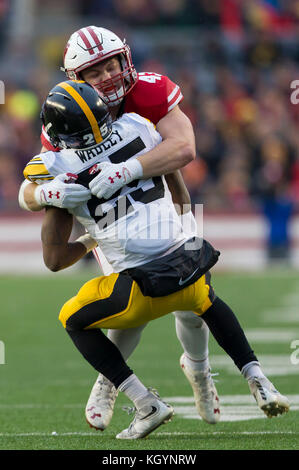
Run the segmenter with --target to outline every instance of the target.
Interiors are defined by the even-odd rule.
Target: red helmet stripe
[[[69,47],[70,43],[68,41],[64,51],[63,58],[64,59]]]
[[[93,39],[95,43],[96,47],[98,47],[99,51],[102,51],[103,49],[103,47],[99,40],[99,39],[94,30],[90,26],[86,28],[89,33]]]
[[[90,55],[94,54],[94,51],[88,39],[82,29],[78,31],[78,33],[83,41],[88,50]]]

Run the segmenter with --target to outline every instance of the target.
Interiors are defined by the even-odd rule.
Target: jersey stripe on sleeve
[[[23,172],[25,178],[32,182],[45,182],[51,180],[55,179],[54,178],[48,171],[46,167],[42,161],[40,157],[34,157],[34,158],[30,160],[28,164],[26,166]]]
[[[168,101],[168,112],[176,106],[183,98],[183,96],[178,85],[177,85],[169,95],[167,99]]]

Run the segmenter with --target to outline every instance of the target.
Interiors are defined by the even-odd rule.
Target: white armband
[[[142,178],[143,174],[143,167],[141,163],[138,159],[135,158],[128,161],[126,163],[127,169],[128,167],[130,171],[133,179],[138,179]]]
[[[88,253],[94,249],[98,244],[90,235],[89,233],[85,234],[76,239],[75,242],[79,242],[83,244],[86,248],[86,253]]]
[[[25,203],[24,194],[25,188],[31,183],[29,180],[25,179],[21,185],[19,190],[18,199],[19,205],[22,209],[33,212],[28,206],[26,202]]]

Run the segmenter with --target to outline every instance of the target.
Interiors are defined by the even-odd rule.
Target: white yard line
[[[275,376],[297,375],[298,377],[299,371],[299,365],[292,364],[291,359],[291,354],[293,351],[290,347],[290,355],[267,355],[259,354],[258,357],[262,365],[263,370],[265,374],[271,378]],[[219,369],[223,369],[227,374],[234,375],[240,375],[239,371],[234,364],[229,356],[221,355],[211,355],[210,360],[213,372],[218,372]],[[221,380],[221,374],[220,372],[219,380]]]
[[[298,325],[299,315],[299,285],[294,285],[293,290],[285,295],[281,299],[281,306],[277,306],[263,312],[261,316],[263,323],[271,324],[275,323],[286,324],[294,323],[294,324]]]
[[[261,318],[264,323],[271,324],[275,323],[284,324],[294,324],[298,325],[299,315],[299,303],[295,306],[286,306],[288,307],[283,306],[279,308],[276,307],[270,310],[265,310],[262,314]]]
[[[239,432],[235,431],[234,432],[226,431],[210,432],[206,431],[204,432],[158,432],[154,434],[157,436],[213,436],[222,435],[226,436],[231,435],[299,435],[299,432],[287,431],[254,431],[250,432],[242,431]],[[18,437],[51,437],[55,438],[62,437],[96,437],[99,435],[95,432],[68,432],[56,433],[55,435],[51,432],[43,432],[21,433],[0,433],[0,437],[9,437],[13,438]],[[111,433],[105,433],[105,437],[115,437],[115,435]]]
[[[211,436],[218,435],[272,435],[285,435],[283,434],[290,435],[299,435],[299,432],[287,431],[247,431],[239,431],[241,432],[233,431],[219,431],[217,432],[163,432],[157,432],[156,435],[165,436],[169,435],[174,436],[174,435],[183,436],[188,436],[186,435],[194,436],[198,436],[203,435],[201,436],[213,435]]]
[[[53,434],[56,431],[51,431],[53,432],[42,432],[22,433],[0,433],[0,437],[54,437],[61,436],[59,437],[66,436],[93,436],[93,437],[97,436],[96,432],[92,433],[93,432],[65,432]]]
[[[254,419],[266,419],[265,415],[257,406],[253,397],[248,392],[248,395],[224,395],[220,397],[221,418],[221,422],[227,422],[246,421]],[[173,396],[163,398],[168,402],[172,404],[176,415],[181,418],[186,419],[200,420],[201,419],[196,410],[193,397]],[[29,403],[27,404],[15,404],[11,405],[5,404],[0,404],[0,409],[12,410],[15,409],[23,410],[30,409],[40,409],[44,410],[57,409],[84,409],[84,404],[63,404],[57,405],[53,404],[37,404]],[[292,412],[299,411],[299,395],[288,395],[290,402]],[[8,436],[13,435],[18,436],[43,435],[47,436],[50,434],[46,433],[26,433],[16,434],[2,433],[0,436]],[[94,433],[60,433],[58,435],[94,435]]]
[[[256,407],[256,403],[254,397],[248,393],[248,395],[226,395],[220,396],[220,401],[221,405],[237,405],[235,404],[244,405],[249,405],[254,404]],[[194,398],[192,397],[180,396],[172,397],[163,397],[164,400],[173,404],[180,404],[178,403],[187,404],[194,404]],[[299,395],[293,394],[287,394],[291,405],[299,405]]]
[[[253,343],[289,343],[295,339],[299,339],[299,329],[294,329],[290,330],[290,329],[279,328],[273,329],[275,328],[270,328],[265,327],[265,328],[246,329],[245,333],[248,340]],[[297,321],[298,323],[299,317],[299,313],[296,315],[298,316]]]

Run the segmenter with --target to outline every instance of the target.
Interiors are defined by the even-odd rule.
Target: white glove
[[[99,198],[109,199],[112,195],[124,186],[136,179],[140,179],[143,174],[142,164],[135,158],[126,162],[115,164],[104,162],[94,165],[89,171],[90,174],[100,173],[88,184],[92,194]]]
[[[91,198],[91,194],[90,190],[79,184],[74,183],[79,176],[69,173],[65,173],[57,176],[51,181],[37,187],[34,194],[36,202],[42,206],[47,206],[45,205],[54,206],[60,208],[71,209],[85,202]]]

